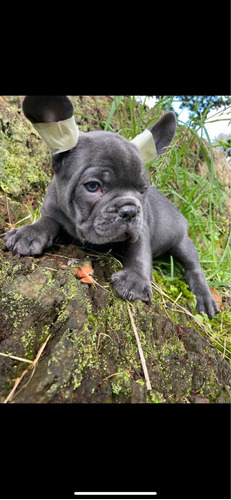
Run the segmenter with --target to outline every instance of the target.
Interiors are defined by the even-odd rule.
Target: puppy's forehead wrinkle
[[[100,131],[98,132],[89,132],[85,135],[80,134],[79,143],[76,149],[76,154],[81,153],[81,157],[84,151],[84,158],[86,165],[102,168],[110,167],[118,175],[121,173],[131,175],[141,175],[144,167],[138,150],[124,138],[113,133]]]

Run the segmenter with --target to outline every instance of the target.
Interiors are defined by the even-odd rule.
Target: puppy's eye
[[[85,182],[84,186],[87,191],[93,193],[97,192],[101,192],[102,191],[101,186],[98,182],[95,181],[91,181],[86,183]]]
[[[140,193],[143,194],[147,191],[147,186],[145,186],[140,189]]]

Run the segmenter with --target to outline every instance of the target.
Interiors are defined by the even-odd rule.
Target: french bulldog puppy
[[[204,274],[199,263],[198,254],[194,245],[188,236],[188,224],[185,218],[171,202],[160,192],[149,184],[144,163],[163,153],[173,138],[176,130],[176,121],[174,113],[168,112],[156,122],[144,138],[139,136],[130,142],[121,136],[110,132],[98,131],[85,133],[79,132],[73,116],[73,105],[67,96],[26,96],[23,102],[23,110],[25,115],[33,124],[52,151],[52,167],[54,175],[48,188],[41,210],[42,217],[33,224],[10,230],[2,235],[9,250],[22,255],[40,255],[46,247],[50,247],[62,228],[82,244],[101,246],[108,244],[120,247],[124,253],[123,270],[112,274],[111,283],[122,298],[130,300],[140,299],[148,303],[152,298],[152,259],[168,252],[182,263],[185,270],[185,277],[197,300],[196,310],[212,317],[219,311],[211,294]]]

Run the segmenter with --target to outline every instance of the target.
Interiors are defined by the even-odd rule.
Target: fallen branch
[[[129,305],[127,302],[127,307],[131,323],[135,336],[138,347],[140,357],[143,370],[146,382],[148,392],[149,391],[153,390],[152,389],[148,372],[146,363],[143,352],[141,344],[139,337],[131,310]]]

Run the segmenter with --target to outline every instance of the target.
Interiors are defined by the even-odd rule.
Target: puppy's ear
[[[142,133],[138,134],[135,138],[130,141],[139,151],[143,161],[145,165],[146,165],[151,162],[158,156],[157,153],[155,143],[151,131],[147,129],[145,129]]]
[[[22,104],[22,108],[25,116],[33,123],[45,123],[56,122],[70,118],[73,114],[73,106],[71,102],[67,96],[25,96]]]
[[[78,142],[79,131],[73,115],[73,105],[67,96],[26,96],[23,101],[22,106],[23,111],[26,117],[30,120],[34,127],[53,153],[59,153],[67,151],[76,146]]]
[[[151,162],[160,155],[165,152],[165,148],[169,145],[175,134],[176,128],[176,120],[174,112],[167,112],[163,117],[159,119],[151,129],[147,129],[130,141],[130,142],[136,146],[140,153],[143,161],[145,165]]]
[[[176,118],[174,113],[170,111],[166,113],[158,120],[150,130],[154,139],[155,144],[157,153],[158,156],[164,153],[166,148],[171,142],[174,137],[176,130],[177,123]]]

